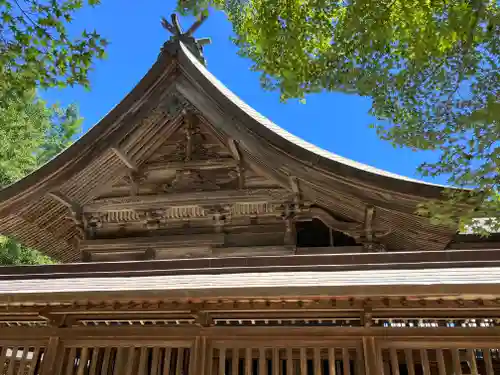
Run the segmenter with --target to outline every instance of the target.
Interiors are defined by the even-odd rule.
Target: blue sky
[[[208,69],[221,81],[247,103],[280,126],[292,133],[318,146],[345,157],[402,175],[417,178],[416,168],[428,155],[404,149],[394,149],[389,143],[378,139],[374,130],[367,127],[373,120],[367,113],[371,102],[367,99],[349,95],[330,93],[310,95],[305,105],[292,100],[284,104],[280,103],[278,93],[266,92],[261,89],[259,82],[259,74],[250,71],[251,62],[238,56],[236,48],[229,39],[231,35],[231,26],[223,14],[212,12],[209,18],[197,32],[196,37],[210,37],[213,43],[205,48]],[[171,35],[160,25],[160,16],[169,17],[175,7],[175,1],[155,0],[142,1],[134,0],[103,0],[99,7],[84,9],[76,14],[70,30],[95,29],[110,42],[107,52],[107,59],[96,63],[90,78],[92,87],[90,91],[79,88],[49,91],[42,95],[51,102],[57,101],[63,104],[77,103],[84,118],[84,131],[88,130],[122,100],[154,63],[162,45]],[[185,29],[191,25],[192,19],[180,19]],[[440,183],[446,182],[442,179],[428,181]]]

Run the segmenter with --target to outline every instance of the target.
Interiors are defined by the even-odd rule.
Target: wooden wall
[[[52,328],[48,327],[12,327],[0,329],[0,375],[7,375],[173,375],[383,375],[480,375],[500,374],[500,329],[496,327],[448,328],[341,327],[208,327],[101,326],[95,327]]]

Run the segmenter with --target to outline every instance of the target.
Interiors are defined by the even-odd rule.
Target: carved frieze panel
[[[224,215],[227,219],[231,218],[257,216],[269,216],[278,218],[281,213],[281,209],[282,205],[278,203],[260,202],[235,202],[226,204],[206,203],[202,203],[195,205],[186,205],[168,206],[152,209],[133,210],[129,209],[100,212],[86,213],[85,217],[88,227],[93,227],[96,229],[102,228],[107,225],[113,224],[122,225],[152,221],[158,221],[167,224],[170,222],[190,220],[205,219],[212,220],[216,216]]]
[[[184,116],[181,125],[155,152],[146,163],[152,165],[160,163],[173,162],[207,161],[211,160],[216,161],[220,159],[231,155],[229,150],[225,146],[208,128],[208,126],[203,124],[197,115],[191,112],[187,112]]]
[[[222,187],[214,180],[213,176],[208,175],[196,170],[177,170],[175,176],[172,181],[161,185],[161,190],[168,193],[175,192],[205,191],[218,190]]]

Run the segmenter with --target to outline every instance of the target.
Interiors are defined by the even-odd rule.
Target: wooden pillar
[[[206,336],[198,336],[195,340],[192,347],[189,366],[189,375],[205,375],[208,361],[208,355],[207,340]],[[212,375],[217,375],[216,373]]]
[[[48,344],[45,351],[43,355],[43,359],[41,368],[40,375],[59,375],[64,357],[64,347],[60,341],[59,337],[50,337]]]
[[[381,358],[381,353],[377,352],[377,350],[374,337],[363,337],[363,347],[365,366],[365,375],[383,375],[383,366]]]

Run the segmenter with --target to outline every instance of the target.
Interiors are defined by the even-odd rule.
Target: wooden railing
[[[496,328],[400,328],[374,327],[233,327],[177,328],[136,327],[24,328],[12,328],[0,329],[0,375],[7,375],[372,375],[489,375],[500,374],[500,331]]]
[[[9,345],[5,345],[1,347],[0,364],[0,374],[5,375],[17,374],[20,375],[34,375],[40,373],[45,350],[43,346],[39,344],[32,345],[21,345],[23,346]]]

